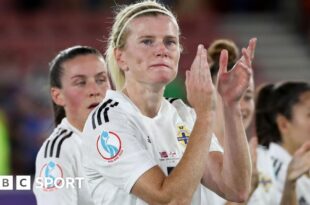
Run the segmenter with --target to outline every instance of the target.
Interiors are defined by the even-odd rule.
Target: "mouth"
[[[87,107],[89,108],[87,109],[92,109],[98,106],[100,104],[98,103],[93,103]]]
[[[167,64],[161,63],[157,64],[152,64],[150,67],[153,69],[157,69],[164,68],[168,69],[166,68],[170,69],[170,68]]]
[[[245,119],[247,118],[247,113],[245,112],[241,112],[242,118]]]

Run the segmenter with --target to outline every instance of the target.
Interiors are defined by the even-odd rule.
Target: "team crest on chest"
[[[269,177],[260,172],[259,173],[259,184],[261,184],[265,192],[269,192],[270,189],[272,185],[272,179]]]
[[[178,142],[182,144],[183,145],[187,145],[189,140],[190,132],[188,128],[184,125],[177,125],[177,138]]]

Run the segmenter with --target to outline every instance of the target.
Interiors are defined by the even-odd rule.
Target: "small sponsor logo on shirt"
[[[118,135],[114,132],[101,131],[103,132],[98,136],[97,143],[96,142],[97,149],[101,157],[105,160],[109,162],[113,162],[113,161],[117,160],[122,153],[122,144],[120,139]]]
[[[161,158],[168,158],[168,153],[165,151],[161,151],[163,152],[159,152]]]
[[[188,128],[184,125],[177,125],[177,130],[178,128],[177,134],[177,138],[178,142],[182,144],[183,145],[187,145],[189,140],[190,132]]]
[[[180,159],[180,158],[175,151],[163,151],[159,152],[159,153],[161,161],[164,160],[175,160]]]

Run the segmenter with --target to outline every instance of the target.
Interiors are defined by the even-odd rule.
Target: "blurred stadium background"
[[[58,51],[73,45],[87,45],[95,47],[104,52],[115,5],[131,3],[129,0],[0,0],[0,7],[0,151],[0,175],[33,175],[36,154],[45,138],[49,135],[53,127],[53,119],[48,88],[48,63],[56,55]],[[299,80],[310,81],[310,0],[194,0],[162,0],[162,2],[174,10],[178,17],[182,33],[182,42],[184,49],[181,59],[179,76],[168,88],[166,94],[171,97],[185,97],[183,71],[189,68],[194,56],[198,43],[202,43],[207,47],[215,38],[229,38],[237,42],[240,47],[245,46],[251,37],[258,37],[258,42],[254,66],[256,86],[268,82],[273,82],[289,80]],[[0,204],[36,204],[32,192],[0,191]]]

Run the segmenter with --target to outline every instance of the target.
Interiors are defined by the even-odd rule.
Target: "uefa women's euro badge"
[[[97,149],[101,157],[109,162],[113,162],[113,161],[117,160],[122,153],[122,143],[120,137],[114,132],[112,132],[102,131],[101,135],[97,137],[97,144],[96,142]]]

